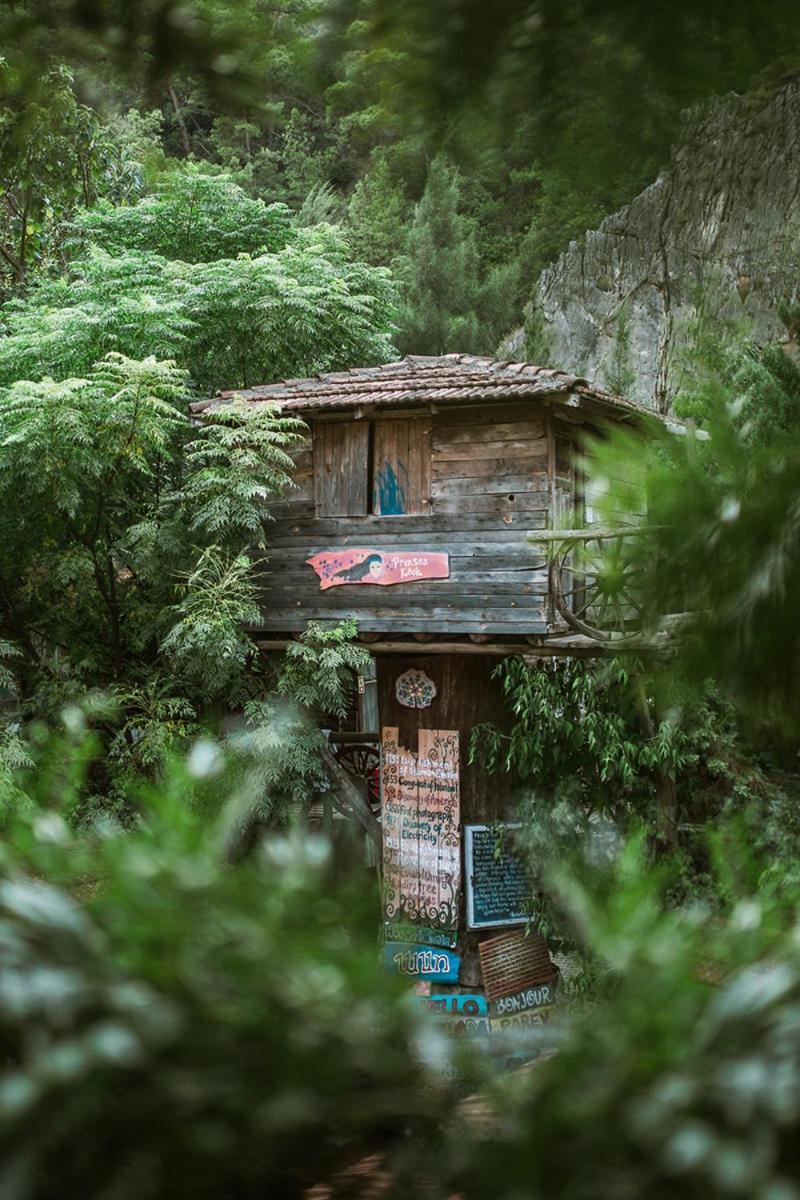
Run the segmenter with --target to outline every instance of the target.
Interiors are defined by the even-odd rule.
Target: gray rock
[[[745,325],[759,341],[787,336],[775,305],[798,295],[800,248],[800,79],[791,79],[778,90],[755,97],[730,96],[690,112],[668,169],[635,199],[561,254],[539,277],[527,319],[529,351],[536,350],[564,370],[591,378],[662,412],[668,411],[678,390],[690,382],[691,362],[686,352],[697,336],[698,322],[718,327]],[[502,354],[518,358],[524,342],[520,331],[513,332],[502,346]]]

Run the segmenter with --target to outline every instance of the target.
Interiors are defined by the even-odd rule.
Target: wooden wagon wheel
[[[641,530],[592,535],[589,530],[579,538],[566,538],[556,549],[551,560],[550,575],[552,593],[557,610],[567,624],[573,629],[596,640],[621,642],[639,636],[643,622],[643,591],[640,584],[642,570],[632,549],[632,539],[641,537]]]
[[[350,743],[335,746],[334,757],[353,779],[362,782],[367,800],[373,812],[380,813],[380,757],[378,749],[374,746],[366,743]]]

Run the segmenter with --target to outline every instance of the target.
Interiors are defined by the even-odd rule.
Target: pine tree
[[[401,307],[399,344],[405,353],[440,354],[457,351],[471,351],[481,348],[482,334],[478,313],[480,294],[479,256],[473,224],[460,211],[460,185],[458,173],[443,156],[438,156],[431,165],[424,194],[416,206],[408,238],[407,251],[399,271],[406,281],[404,301]]]
[[[372,265],[389,265],[404,250],[407,231],[407,219],[410,206],[402,188],[394,181],[385,155],[373,156],[373,165],[355,186],[348,207],[349,240],[356,258]]]

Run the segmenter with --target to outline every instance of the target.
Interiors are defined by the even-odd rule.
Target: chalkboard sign
[[[498,830],[488,825],[466,825],[465,830],[465,848],[467,891],[467,927],[473,929],[522,924],[527,920],[525,905],[531,894],[530,878],[522,860],[514,854],[507,837],[503,841],[501,852],[497,854]],[[518,824],[504,826],[505,830],[520,828]]]

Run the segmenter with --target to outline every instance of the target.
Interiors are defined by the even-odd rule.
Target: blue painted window
[[[373,469],[372,512],[377,515],[391,516],[423,514],[430,510],[431,450],[431,423],[429,417],[419,418],[377,420],[374,425],[372,463]]]

